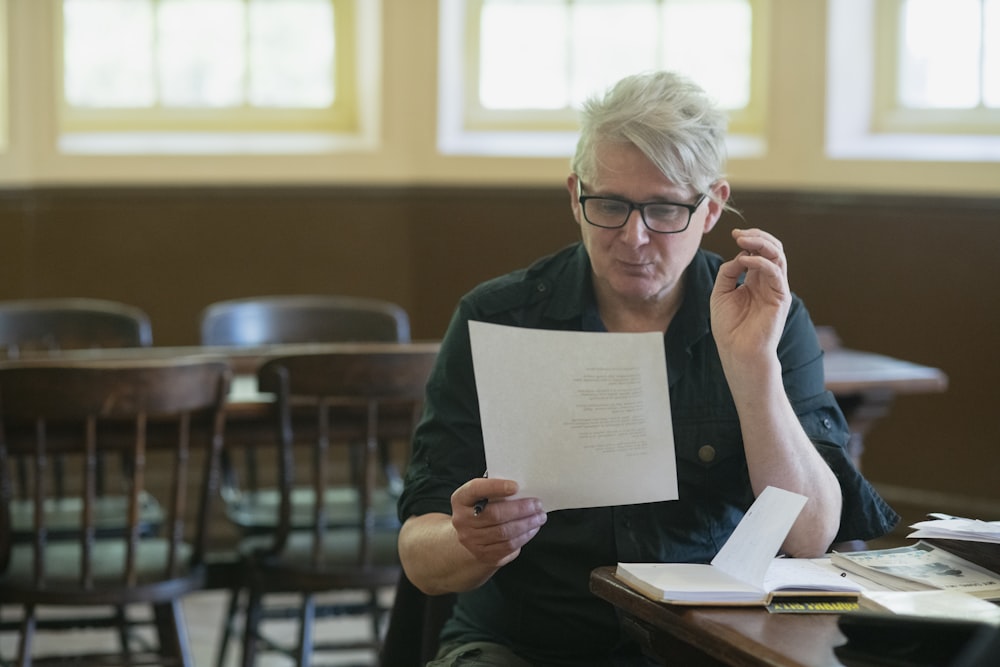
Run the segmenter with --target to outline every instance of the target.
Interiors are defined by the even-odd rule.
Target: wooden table
[[[896,395],[945,391],[948,379],[941,370],[882,355],[840,347],[829,329],[821,327],[825,351],[824,364],[827,388],[834,393],[846,417],[852,432],[850,451],[856,462],[860,466],[864,437],[876,421],[887,414]],[[438,352],[439,342],[415,342],[411,343],[318,343],[269,345],[257,347],[199,346],[160,347],[67,351],[56,353],[34,353],[22,359],[0,363],[43,363],[48,358],[61,360],[84,359],[127,359],[184,356],[208,356],[225,358],[230,362],[237,377],[227,415],[230,423],[250,430],[266,414],[269,397],[256,393],[252,376],[263,361],[286,354],[341,351],[411,351],[419,353]]]
[[[773,614],[761,607],[687,607],[657,603],[634,591],[616,578],[612,567],[600,567],[591,574],[590,586],[593,593],[614,605],[619,610],[625,632],[638,641],[645,651],[663,664],[690,667],[716,667],[723,665],[734,667],[842,667],[833,649],[847,641],[838,628],[836,614]]]
[[[939,369],[921,365],[883,355],[844,348],[835,347],[824,352],[825,386],[835,395],[852,431],[848,450],[859,470],[864,449],[864,439],[876,421],[887,415],[896,395],[944,392],[948,386],[948,377]]]
[[[876,421],[887,415],[896,395],[943,392],[947,387],[947,376],[938,369],[883,355],[830,345],[824,356],[825,385],[835,395],[852,432],[848,450],[859,469],[864,448],[864,438]],[[348,350],[407,350],[420,353],[437,352],[440,343],[434,342],[412,343],[364,343],[288,344],[246,348],[238,347],[177,347],[147,348],[156,354],[171,355],[204,354],[223,357],[229,360],[236,374],[234,389],[226,417],[235,428],[252,431],[265,409],[270,397],[256,393],[253,375],[263,361],[285,354]],[[142,349],[128,354],[143,355]],[[827,334],[823,338],[828,344],[831,340]],[[101,354],[111,354],[110,349]]]

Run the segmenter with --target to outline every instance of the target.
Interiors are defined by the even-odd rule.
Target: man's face
[[[700,245],[702,236],[713,227],[721,212],[720,205],[706,198],[692,215],[689,226],[683,232],[667,234],[653,232],[646,228],[638,210],[633,210],[624,226],[616,229],[605,229],[589,224],[585,219],[577,196],[578,178],[572,174],[568,181],[574,215],[581,229],[582,239],[590,257],[598,300],[613,299],[640,307],[671,297],[681,284],[681,278]],[[596,174],[591,181],[581,182],[583,195],[615,197],[638,203],[655,202],[670,202],[693,204],[701,194],[689,188],[673,185],[640,150],[630,143],[602,142],[597,145]],[[719,187],[724,187],[723,200],[728,194],[728,186],[723,183]]]

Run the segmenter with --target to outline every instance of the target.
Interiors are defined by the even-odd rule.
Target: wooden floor
[[[213,591],[188,595],[184,601],[184,609],[189,638],[197,667],[211,667],[215,665],[222,620],[228,600],[226,592]],[[76,654],[92,651],[114,650],[117,645],[113,636],[106,632],[95,630],[60,631],[36,634],[36,654],[40,655],[54,652]],[[371,636],[369,625],[365,619],[342,618],[317,620],[316,633],[317,641],[327,641],[337,638],[366,638]],[[346,651],[342,654],[325,653],[316,657],[316,663],[323,665],[376,665],[374,651]],[[2,633],[0,637],[0,664],[5,666],[13,659],[18,638],[12,633]],[[277,637],[294,639],[298,625],[293,621],[273,621],[268,624],[268,632]],[[295,664],[291,660],[279,654],[264,654],[257,662],[258,667],[275,667]],[[234,667],[239,662],[239,646],[234,640],[230,645],[224,667]],[[10,620],[17,615],[5,606],[2,610],[4,620]]]

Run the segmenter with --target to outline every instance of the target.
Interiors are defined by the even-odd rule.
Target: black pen
[[[476,501],[473,507],[474,511],[474,516],[479,516],[483,511],[488,502],[488,498],[483,498]],[[488,478],[488,471],[484,471],[483,478]]]

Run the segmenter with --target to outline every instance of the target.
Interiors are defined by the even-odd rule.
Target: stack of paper
[[[924,539],[929,538],[960,540],[995,543],[1000,544],[1000,521],[985,521],[955,517],[948,517],[923,521],[910,525],[915,530],[907,537]]]
[[[864,610],[888,612],[896,614],[936,618],[950,618],[987,623],[1000,626],[1000,606],[971,595],[950,590],[891,591],[865,590],[859,607]]]
[[[921,541],[914,545],[896,548],[831,554],[831,563],[857,576],[870,580],[894,590],[930,590],[937,589],[957,591],[989,600],[1000,600],[1000,575],[945,550]]]

